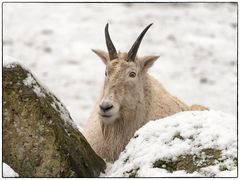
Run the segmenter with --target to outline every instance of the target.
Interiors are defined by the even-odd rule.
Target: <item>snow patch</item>
[[[107,167],[106,174],[102,174],[102,176],[111,177],[128,177],[130,174],[135,173],[137,177],[156,177],[201,176],[225,176],[232,177],[237,175],[236,163],[237,153],[237,134],[236,117],[219,111],[191,111],[187,112],[183,112],[161,119],[155,121],[151,121],[136,132],[134,136],[130,141],[126,148],[120,155],[119,159]],[[192,173],[188,173],[183,170],[170,172],[163,167],[161,168],[153,168],[153,164],[158,160],[174,162],[181,156],[194,155],[202,159],[198,161],[195,161],[197,166],[202,166],[204,159],[208,157],[203,151],[207,149],[216,149],[221,151],[219,160],[209,166],[200,168]]]
[[[55,97],[52,96],[53,100],[54,100],[52,104],[51,102],[51,106],[58,112],[59,112],[60,116],[65,122],[66,124],[66,122],[70,123],[71,126],[78,130],[78,127],[77,126],[72,120],[69,113],[64,105],[58,101]]]
[[[30,73],[28,73],[27,78],[23,80],[23,83],[27,86],[33,88],[33,90],[36,94],[38,97],[45,97],[45,94],[44,94],[42,89],[41,88],[35,80]]]
[[[8,68],[13,67],[17,64],[22,64],[22,62],[18,59],[15,58],[11,56],[4,55],[3,58],[3,66]]]
[[[19,177],[18,173],[15,172],[10,166],[5,163],[3,163],[3,177]]]

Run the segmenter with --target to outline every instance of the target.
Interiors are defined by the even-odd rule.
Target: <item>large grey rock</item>
[[[73,123],[69,114],[65,108],[57,98],[38,83],[29,71],[17,64],[11,64],[3,67],[3,161],[12,167],[18,173],[20,177],[97,177],[105,168],[105,163],[92,149],[82,134],[78,130]]]

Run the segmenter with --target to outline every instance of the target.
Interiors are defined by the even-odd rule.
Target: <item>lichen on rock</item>
[[[199,171],[201,168],[213,165],[216,165],[221,156],[221,150],[215,149],[202,149],[200,153],[196,154],[188,154],[177,157],[177,160],[173,161],[169,159],[167,160],[158,160],[153,163],[153,168],[160,168],[165,169],[171,173],[175,171],[184,170],[188,173],[192,173],[195,171]]]

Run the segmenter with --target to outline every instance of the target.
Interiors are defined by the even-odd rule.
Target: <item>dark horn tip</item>
[[[147,30],[154,24],[152,23],[148,25],[145,29]]]
[[[153,24],[154,23],[150,23],[149,26],[152,26]]]
[[[109,25],[109,23],[107,23],[105,27],[105,30],[107,30]]]
[[[117,57],[117,53],[115,48],[113,44],[109,34],[108,27],[109,23],[107,23],[105,27],[105,35],[106,43],[109,55],[110,60],[112,60],[116,58]]]
[[[138,49],[143,38],[148,29],[154,24],[152,23],[150,24],[146,27],[145,28],[138,37],[137,39],[132,46],[128,53],[128,56],[127,61],[135,61],[135,59]]]

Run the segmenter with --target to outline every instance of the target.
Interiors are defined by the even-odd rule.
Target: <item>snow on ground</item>
[[[236,163],[237,153],[237,136],[236,117],[219,111],[191,111],[187,112],[182,112],[156,121],[152,121],[148,123],[136,132],[134,136],[130,141],[126,148],[120,155],[119,159],[112,165],[108,165],[108,168],[103,176],[114,177],[127,177],[136,170],[136,177],[167,177],[192,176],[196,177],[205,176],[237,177],[237,171]],[[204,167],[199,170],[192,173],[187,173],[183,170],[171,173],[165,169],[166,167],[162,166],[162,168],[153,168],[154,162],[161,160],[173,162],[176,161],[178,156],[199,155],[195,158],[194,162],[199,166],[203,165],[208,155],[202,152],[205,149],[216,149],[221,150],[221,158],[210,166]],[[220,169],[225,169],[225,171],[221,171]]]
[[[142,3],[138,4],[130,3],[90,3],[59,4],[30,3],[26,4],[16,3],[4,3],[3,36],[3,53],[21,60],[34,74],[44,84],[64,103],[78,126],[83,127],[88,117],[96,99],[104,78],[104,65],[95,54],[91,52],[92,47],[106,50],[103,30],[107,22],[110,22],[109,31],[117,49],[123,51],[128,51],[140,32],[150,23],[154,23],[147,33],[139,50],[139,55],[158,55],[162,56],[150,71],[171,93],[190,105],[199,104],[207,106],[214,110],[219,110],[236,115],[236,90],[237,74],[236,70],[237,58],[237,4],[223,3],[197,3],[191,4],[157,3]]]
[[[3,177],[18,177],[19,176],[18,173],[17,173],[8,165],[4,163],[3,164]]]

